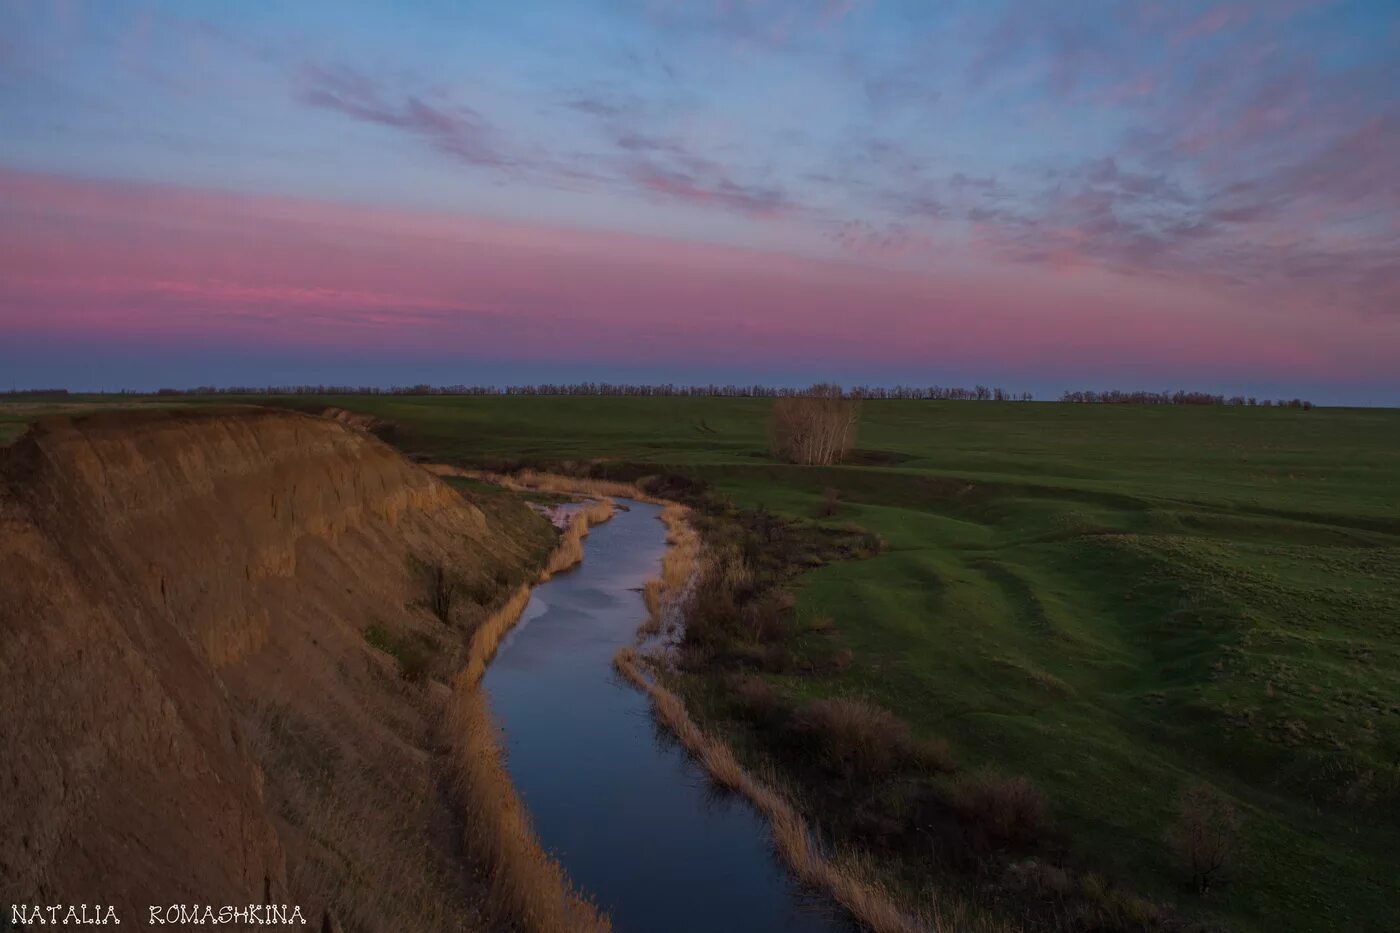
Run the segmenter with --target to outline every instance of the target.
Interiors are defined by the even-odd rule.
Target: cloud
[[[949,179],[949,185],[955,189],[972,189],[984,191],[995,191],[998,186],[995,178],[987,176],[980,177],[967,175],[961,172],[954,172]]]
[[[721,174],[707,177],[679,170],[663,168],[643,160],[629,170],[628,177],[644,190],[692,203],[721,206],[755,216],[769,216],[788,210],[792,205],[780,189],[741,185]]]
[[[733,169],[689,149],[680,139],[653,133],[646,104],[636,98],[617,98],[598,93],[572,95],[562,106],[601,122],[608,150],[589,153],[533,150],[529,159],[505,148],[487,120],[471,107],[447,101],[429,102],[421,95],[393,89],[356,70],[345,67],[306,66],[299,74],[298,99],[311,106],[340,113],[356,120],[395,129],[464,164],[507,171],[541,184],[629,190],[651,198],[661,198],[737,212],[754,217],[772,216],[795,206],[780,187],[738,180]]]
[[[734,165],[699,150],[690,140],[665,128],[680,122],[687,109],[673,100],[648,102],[634,96],[594,92],[569,95],[563,106],[592,118],[607,148],[590,161],[608,184],[638,191],[647,196],[724,209],[755,217],[770,217],[795,210],[797,206],[781,186],[747,178],[764,174],[761,170]]]
[[[344,66],[332,67],[308,66],[301,71],[299,97],[305,104],[341,113],[359,121],[395,128],[426,142],[436,151],[467,164],[502,168],[515,163],[500,151],[484,118],[472,108],[459,104],[430,104],[417,95],[392,93],[364,74]]]
[[[910,225],[900,222],[878,225],[862,221],[847,221],[836,224],[831,234],[832,238],[848,252],[854,255],[878,259],[894,259],[924,252],[934,245],[929,237],[914,230]]]

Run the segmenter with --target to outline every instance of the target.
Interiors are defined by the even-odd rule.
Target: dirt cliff
[[[454,850],[461,835],[442,793],[433,725],[466,636],[497,599],[533,575],[553,536],[546,523],[526,508],[495,500],[480,507],[373,437],[330,420],[286,412],[240,410],[121,413],[40,421],[0,459],[0,903],[100,903],[144,924],[148,905],[297,903],[313,925],[329,907],[346,929],[473,929],[480,921],[470,911],[479,883]],[[451,580],[452,603],[428,610],[445,569]]]

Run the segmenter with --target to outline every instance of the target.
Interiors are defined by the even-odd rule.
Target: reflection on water
[[[682,933],[686,931],[839,931],[850,927],[821,901],[804,895],[771,853],[766,826],[741,798],[716,792],[702,770],[651,719],[647,698],[615,677],[610,661],[617,648],[631,643],[645,612],[638,588],[658,570],[665,537],[656,506],[636,503],[590,533],[582,565],[537,587],[525,614],[501,647],[484,678],[507,753],[509,771],[545,848],[556,855],[575,884],[590,894],[611,917],[616,933]]]

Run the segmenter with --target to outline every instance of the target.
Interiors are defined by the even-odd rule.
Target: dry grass
[[[914,744],[907,726],[889,711],[861,699],[844,697],[814,700],[799,709],[793,719],[792,729],[814,752],[825,766],[848,775],[875,778],[887,775],[910,756]]]
[[[729,676],[727,683],[729,694],[745,718],[762,725],[771,725],[778,721],[781,715],[786,715],[786,706],[776,690],[770,683],[753,674],[740,673]]]
[[[756,587],[753,570],[737,551],[729,549],[719,550],[710,548],[698,559],[692,596],[687,607],[683,641],[697,648],[715,650],[732,646],[735,641],[747,637],[743,624],[745,604]]]
[[[551,552],[539,579],[541,583],[555,574],[574,567],[583,560],[582,540],[588,535],[590,527],[611,519],[616,507],[610,498],[591,500],[571,516],[556,546]]]
[[[642,673],[635,650],[623,648],[614,657],[614,665],[621,675],[649,696],[656,717],[695,759],[704,765],[716,783],[742,795],[768,820],[775,848],[800,881],[827,892],[863,924],[877,933],[907,933],[946,929],[938,919],[915,915],[896,904],[888,892],[853,859],[835,859],[827,856],[814,841],[804,819],[783,796],[745,770],[725,744],[706,735],[691,719],[681,698]]]
[[[668,503],[663,508],[659,517],[667,529],[666,542],[668,546],[663,556],[659,576],[647,581],[643,589],[643,598],[647,611],[647,618],[638,629],[638,644],[667,630],[679,627],[685,606],[694,589],[701,548],[699,536],[688,519],[688,509],[676,503]]]
[[[484,674],[486,666],[493,656],[505,634],[515,625],[529,601],[531,588],[527,585],[520,585],[500,608],[485,619],[473,633],[468,645],[466,664],[457,679],[457,685],[465,681],[475,688]]]
[[[961,776],[952,788],[951,803],[964,822],[965,829],[975,837],[971,841],[976,849],[981,850],[990,845],[1033,844],[1045,827],[1047,805],[1044,796],[1024,777],[1006,777],[986,771]]]
[[[287,845],[287,885],[313,923],[327,913],[334,915],[347,931],[405,929],[459,933],[485,928],[484,921],[464,909],[471,897],[446,854],[423,841],[438,812],[438,800],[429,772],[405,761],[388,770],[382,765],[395,757],[396,749],[386,747],[373,763],[347,754],[336,738],[320,731],[318,725],[281,701],[251,704],[246,719],[251,746],[264,772],[276,775],[276,782],[265,790],[286,828],[280,830]]]

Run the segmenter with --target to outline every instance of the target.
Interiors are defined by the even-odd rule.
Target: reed
[[[643,598],[647,611],[647,618],[638,629],[637,638],[638,644],[658,635],[664,630],[679,628],[686,604],[694,592],[694,583],[699,564],[701,548],[699,536],[690,523],[688,509],[676,503],[666,503],[659,516],[667,530],[666,538],[667,548],[663,555],[659,576],[648,580],[643,586]]]
[[[611,519],[615,510],[615,503],[609,497],[590,501],[572,515],[555,548],[551,551],[539,580],[543,582],[555,574],[576,566],[583,560],[583,539],[587,537],[590,527]]]

